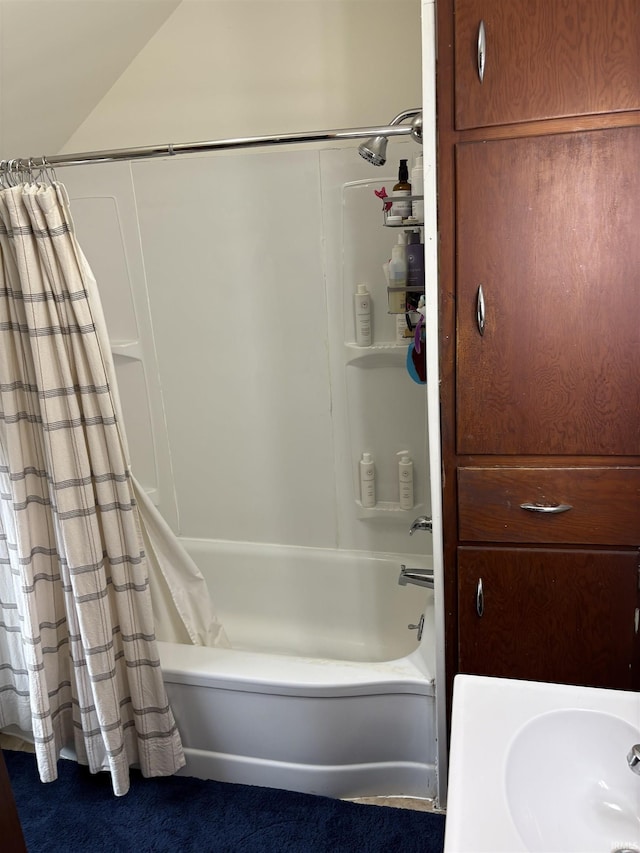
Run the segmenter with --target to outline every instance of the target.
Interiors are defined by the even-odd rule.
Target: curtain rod
[[[220,150],[261,147],[271,145],[354,139],[381,136],[386,137],[408,135],[414,133],[412,125],[391,124],[386,126],[316,131],[275,135],[238,138],[116,149],[111,149],[59,155],[13,159],[0,161],[0,170],[11,172],[35,167],[80,165],[92,162],[111,162],[125,160],[134,160]]]

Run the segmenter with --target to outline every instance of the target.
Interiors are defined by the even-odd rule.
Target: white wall
[[[66,152],[150,144],[383,124],[406,107],[419,106],[421,86],[420,0],[184,0],[63,147]]]
[[[112,86],[158,28],[179,5],[180,0],[0,0],[0,157],[5,159],[55,154]]]

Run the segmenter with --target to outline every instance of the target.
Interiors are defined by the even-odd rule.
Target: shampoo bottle
[[[412,509],[414,505],[413,478],[413,464],[408,451],[404,450],[397,453],[400,458],[398,465],[399,493],[399,500],[400,508],[406,510]]]
[[[392,194],[392,207],[390,212],[392,216],[400,216],[402,220],[412,216],[412,203],[410,198],[412,187],[408,179],[407,159],[402,159],[399,164],[398,181],[393,187]]]
[[[405,236],[403,232],[398,235],[398,242],[392,249],[392,256],[388,266],[389,278],[389,297],[388,301],[389,305],[389,312],[395,314],[400,313],[404,314],[406,310],[407,267],[406,256],[406,251]]]
[[[358,284],[354,297],[355,331],[356,343],[360,346],[370,346],[372,342],[371,323],[371,298],[365,284]]]
[[[375,486],[375,469],[372,454],[367,452],[363,452],[361,460],[359,464],[360,470],[361,503],[363,507],[368,508],[374,507],[376,503]]]
[[[424,272],[424,244],[420,242],[420,231],[410,231],[407,236],[408,240],[406,248],[407,278],[407,286],[413,288],[419,288],[419,290],[408,291],[406,299],[407,305],[407,310],[415,311],[418,305],[420,297],[424,292],[425,287]]]
[[[423,196],[420,199],[413,198],[411,215],[420,222],[424,222],[424,179],[423,154],[418,154],[414,165],[411,171],[411,179],[412,193],[416,196]]]

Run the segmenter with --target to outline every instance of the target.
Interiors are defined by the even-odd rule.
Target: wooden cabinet
[[[638,554],[622,551],[561,550],[517,548],[462,548],[458,557],[459,671],[479,674],[615,688],[633,689],[636,658],[636,626],[638,599]]]
[[[440,330],[446,631],[448,685],[457,671],[627,689],[640,689],[640,238],[640,2],[631,0],[438,0],[438,208],[440,243]],[[485,36],[483,81],[478,73],[478,29],[482,21]],[[478,585],[482,588],[482,616],[478,612]]]
[[[457,129],[492,126],[558,117],[597,114],[640,109],[640,4],[635,0],[455,0],[455,123]],[[478,37],[481,23],[484,29],[484,73],[480,80],[478,60]]]

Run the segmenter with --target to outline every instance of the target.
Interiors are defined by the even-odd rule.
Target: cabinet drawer
[[[460,541],[586,544],[640,546],[640,468],[486,468],[458,468],[458,516]],[[555,508],[569,505],[567,511],[545,512],[543,508]],[[522,508],[527,503],[532,509]]]

